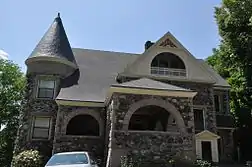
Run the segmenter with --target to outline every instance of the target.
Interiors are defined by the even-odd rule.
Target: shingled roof
[[[61,89],[57,98],[59,100],[87,101],[104,102],[107,96],[108,91],[111,85],[117,83],[116,78],[119,73],[123,72],[127,64],[131,63],[135,60],[138,55],[136,54],[115,52],[94,50],[73,48],[74,55],[79,68],[77,72],[70,78],[66,78],[62,83]]]
[[[43,56],[48,57],[55,57],[67,60],[75,64],[77,64],[76,63],[71,47],[69,42],[61,19],[59,13],[58,15],[54,20],[50,27],[37,45],[28,59],[32,57],[39,57]]]

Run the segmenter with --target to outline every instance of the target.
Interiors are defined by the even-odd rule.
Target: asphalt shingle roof
[[[104,102],[106,98],[109,89],[111,85],[117,83],[116,80],[118,73],[123,72],[127,64],[131,63],[135,60],[138,55],[136,54],[124,53],[104,51],[83,49],[76,49],[72,48],[78,66],[80,71],[76,71],[71,77],[65,79],[62,83],[62,88],[58,94],[57,99],[73,100],[78,101],[89,101]]]

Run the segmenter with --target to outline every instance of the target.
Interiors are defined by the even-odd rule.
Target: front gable
[[[176,80],[185,80],[200,82],[211,83],[215,83],[214,79],[204,66],[200,63],[198,61],[176,38],[169,32],[166,34],[150,47],[131,64],[128,65],[122,75],[123,75],[145,76],[150,77],[167,79]],[[171,53],[179,57],[183,62],[185,66],[185,68],[186,76],[182,77],[177,77],[179,76],[174,77],[162,75],[159,75],[159,76],[151,74],[151,65],[152,61],[158,54],[163,53],[167,53],[165,52]]]
[[[221,137],[207,130],[205,130],[195,135],[195,138],[198,140],[211,140],[218,139]]]

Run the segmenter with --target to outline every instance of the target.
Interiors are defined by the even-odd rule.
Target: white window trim
[[[51,139],[52,122],[52,117],[50,116],[32,116],[32,124],[30,132],[31,136],[30,134],[30,139],[36,141],[47,141]],[[49,132],[48,137],[47,139],[43,138],[33,138],[33,134],[34,130],[35,122],[36,117],[41,118],[48,118],[50,119],[49,124],[49,129],[48,127]]]
[[[55,99],[56,95],[56,91],[57,83],[56,79],[52,78],[48,78],[41,76],[39,76],[36,80],[36,86],[35,95],[36,99],[48,100],[52,100]],[[52,99],[50,98],[44,98],[38,97],[39,89],[39,84],[40,80],[45,80],[54,81],[54,87],[53,98]]]

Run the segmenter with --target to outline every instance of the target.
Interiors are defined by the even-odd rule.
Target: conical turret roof
[[[30,58],[37,57],[51,57],[64,59],[76,64],[76,63],[71,47],[69,42],[59,13],[58,14],[58,15],[54,20],[50,27],[37,45],[28,59]]]

